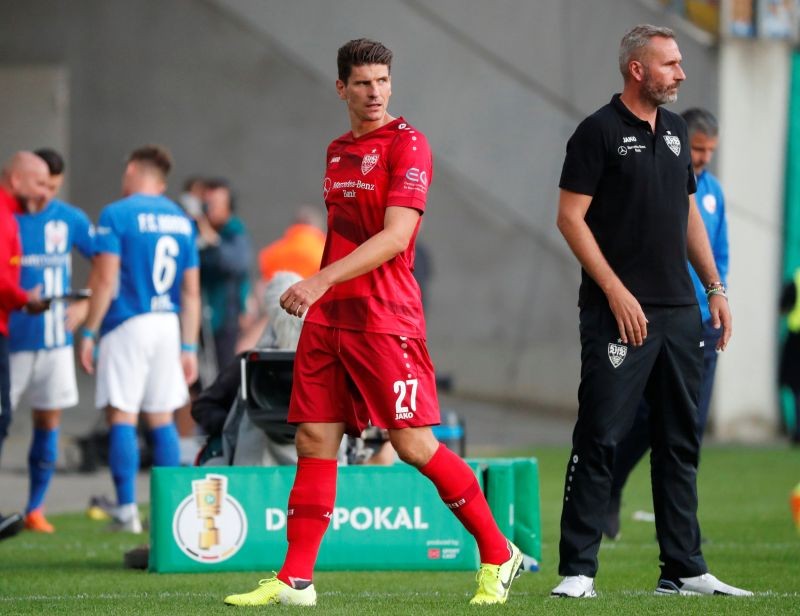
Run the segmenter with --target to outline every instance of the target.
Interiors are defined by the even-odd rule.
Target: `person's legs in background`
[[[29,497],[25,512],[25,526],[30,530],[39,532],[52,533],[55,529],[46,519],[43,512],[43,506],[46,493],[55,470],[58,450],[58,439],[61,413],[61,409],[43,410],[34,409],[32,413],[33,417],[33,433],[28,456],[29,478]]]
[[[5,335],[0,334],[0,454],[2,450],[2,444],[7,434],[11,418],[10,384],[8,340]],[[14,536],[21,531],[24,526],[22,516],[16,512],[9,515],[0,514],[0,540]]]

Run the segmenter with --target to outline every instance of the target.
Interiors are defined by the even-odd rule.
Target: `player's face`
[[[354,66],[347,83],[337,80],[336,85],[339,97],[346,102],[351,119],[361,124],[377,123],[383,121],[386,115],[391,92],[391,79],[388,66],[379,64],[372,64],[360,66]]]
[[[47,182],[47,196],[46,203],[49,203],[59,192],[63,184],[64,178],[63,173],[58,175],[50,175]]]
[[[651,39],[645,56],[642,60],[643,73],[642,90],[647,99],[654,105],[659,105],[676,102],[680,85],[686,76],[681,66],[682,57],[675,39],[656,36]]]
[[[690,144],[692,163],[695,174],[699,175],[712,159],[718,144],[718,137],[713,137],[700,132],[694,132],[690,138]]]

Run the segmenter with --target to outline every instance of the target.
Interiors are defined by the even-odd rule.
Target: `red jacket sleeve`
[[[19,278],[21,251],[21,246],[18,233],[18,228],[14,219],[10,217],[11,223],[2,224],[4,228],[0,230],[0,310],[7,312],[21,308],[27,301],[27,296],[24,290],[19,286]]]

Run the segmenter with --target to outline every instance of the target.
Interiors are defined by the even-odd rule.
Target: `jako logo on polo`
[[[677,156],[679,156],[681,149],[681,144],[680,139],[676,136],[667,134],[663,136],[664,140],[671,151]]]
[[[233,556],[243,545],[247,535],[247,518],[239,502],[227,493],[227,477],[223,475],[207,474],[205,478],[192,481],[192,493],[178,505],[173,518],[173,535],[177,544],[185,554],[194,560],[203,563],[216,563],[224,561]]]
[[[429,524],[423,520],[421,507],[414,507],[410,510],[406,507],[362,507],[349,508],[335,507],[331,519],[331,525],[333,532],[348,527],[356,531],[379,530],[425,530],[429,529]],[[286,510],[275,508],[266,508],[266,531],[282,531],[286,525]]]
[[[612,343],[608,343],[608,357],[613,367],[616,368],[623,362],[627,354],[627,347],[623,345]]]

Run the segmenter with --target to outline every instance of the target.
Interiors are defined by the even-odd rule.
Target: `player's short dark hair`
[[[354,66],[362,66],[372,64],[385,65],[391,73],[392,52],[380,42],[364,38],[360,38],[349,41],[339,49],[337,56],[338,78],[346,84]]]
[[[135,162],[152,168],[158,171],[166,179],[173,165],[173,160],[169,151],[163,146],[150,144],[136,149],[129,155],[128,162]]]
[[[48,167],[49,173],[52,176],[62,175],[65,170],[65,162],[62,156],[56,150],[49,148],[41,148],[34,151],[34,153],[46,163]]]
[[[703,108],[696,107],[685,110],[681,115],[686,123],[688,128],[688,133],[690,136],[695,133],[701,133],[710,137],[717,137],[719,132],[719,126],[716,117],[709,111]]]

